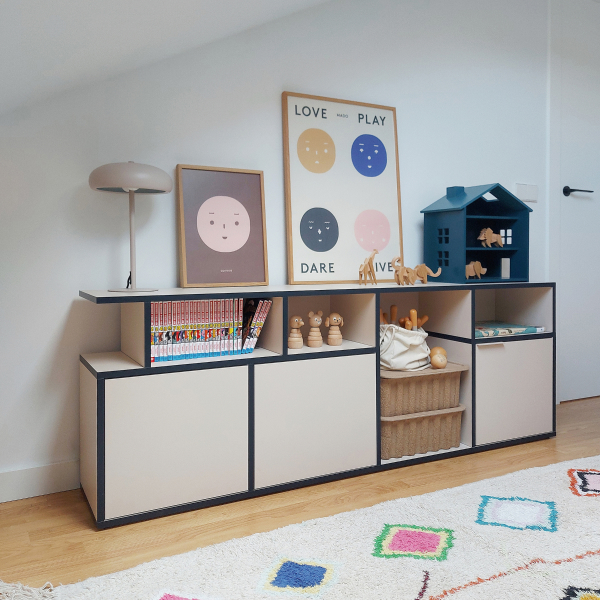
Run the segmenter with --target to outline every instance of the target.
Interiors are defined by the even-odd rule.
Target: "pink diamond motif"
[[[398,530],[395,534],[388,547],[391,550],[395,551],[416,553],[414,552],[424,553],[426,552],[431,553],[436,552],[439,547],[441,540],[440,535],[428,532],[413,530]]]

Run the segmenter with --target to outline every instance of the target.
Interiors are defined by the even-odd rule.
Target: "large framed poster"
[[[263,172],[191,165],[177,165],[178,208],[179,216],[180,281],[181,287],[209,287],[268,284],[268,272],[263,181]]]
[[[400,189],[395,108],[300,94],[284,92],[282,96],[287,224],[288,280],[290,284],[347,283],[358,282],[358,268],[373,249],[378,251],[374,263],[379,281],[394,281],[391,259],[398,256],[403,258]]]

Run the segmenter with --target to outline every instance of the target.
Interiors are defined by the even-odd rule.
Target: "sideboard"
[[[145,294],[80,291],[80,296],[96,304],[117,303],[121,305],[121,350],[80,356],[80,481],[99,529],[339,479],[555,436],[555,283],[478,283],[461,285],[432,283],[412,286],[379,285],[268,286],[240,288],[167,289]],[[401,316],[413,308],[428,316],[429,345],[443,346],[451,360],[470,367],[461,375],[460,404],[465,407],[459,447],[396,459],[380,459],[379,311],[396,304]],[[247,354],[151,363],[151,301],[239,298],[268,298],[274,302],[254,352]],[[339,312],[344,318],[342,345],[288,350],[287,345],[289,315],[307,316],[310,311]],[[475,321],[495,320],[545,327],[543,333],[490,338],[475,338]]]

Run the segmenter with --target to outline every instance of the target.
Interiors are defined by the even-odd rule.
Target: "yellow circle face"
[[[299,137],[297,145],[297,151],[300,162],[308,171],[315,173],[324,173],[330,170],[334,164],[336,152],[334,143],[330,135],[320,129],[312,128],[304,131]]]

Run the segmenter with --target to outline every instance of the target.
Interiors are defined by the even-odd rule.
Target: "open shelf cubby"
[[[496,321],[525,326],[541,326],[545,328],[544,335],[554,331],[553,287],[524,287],[522,288],[511,288],[475,289],[475,322]]]
[[[304,341],[303,347],[299,349],[287,349],[290,355],[309,353],[351,350],[376,347],[376,298],[374,293],[311,295],[294,295],[288,297],[288,318],[298,315],[303,319],[304,325],[301,329]],[[310,330],[309,321],[309,312],[323,311],[321,330],[324,345],[318,348],[307,347],[306,342]],[[342,346],[331,346],[327,345],[328,329],[325,325],[326,318],[332,313],[339,313],[343,319],[343,324],[340,328],[343,339]]]

